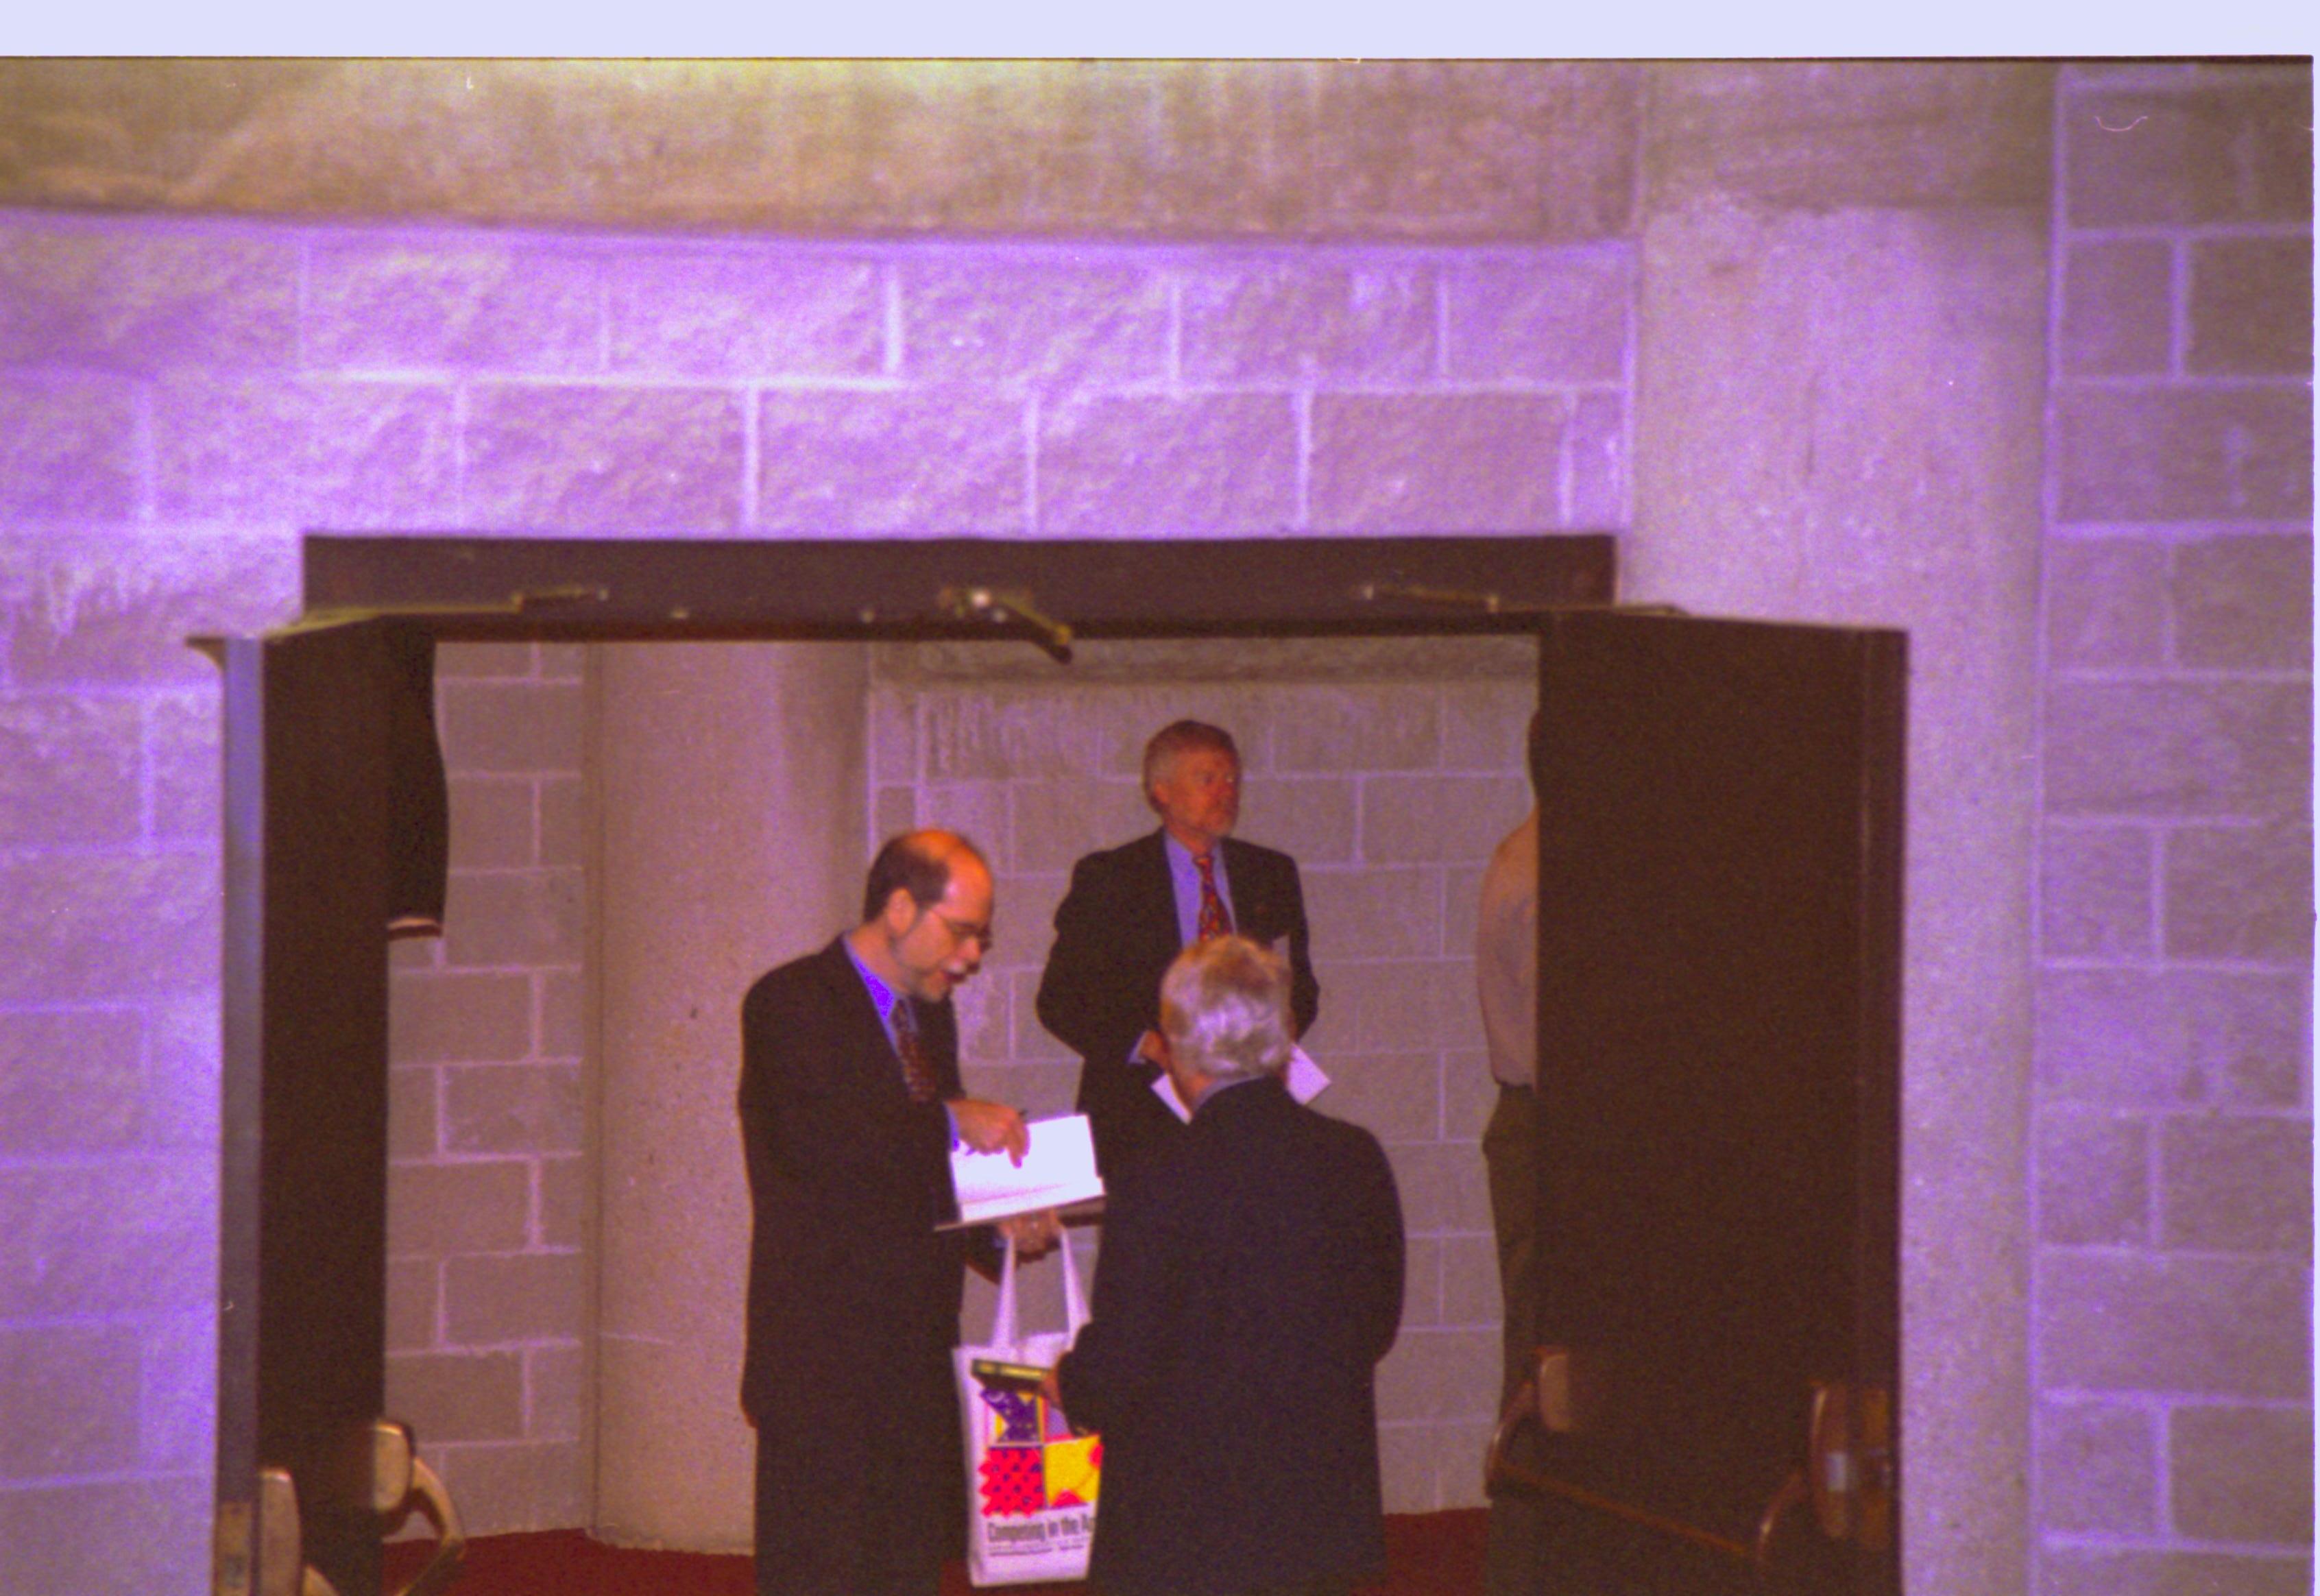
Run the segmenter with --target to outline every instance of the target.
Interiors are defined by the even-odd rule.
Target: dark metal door
[[[390,623],[368,621],[224,643],[225,966],[215,1591],[260,1589],[263,1544],[288,1546],[285,1498],[261,1488],[266,1470],[285,1471],[295,1488],[300,1558],[345,1596],[379,1589],[379,1520],[374,1510],[373,1423],[382,1410],[385,1199],[387,932],[394,904],[394,735],[398,700],[430,645]]]
[[[1896,632],[1574,611],[1549,618],[1541,639],[1540,1074],[1543,1113],[1541,1345],[1566,1347],[1570,1428],[1548,1437],[1542,1468],[1570,1538],[1565,1574],[1608,1557],[1624,1590],[1772,1586],[1817,1591],[1899,1592],[1899,1559],[1891,1501],[1899,1342],[1898,1197],[1901,826],[1905,639]]]

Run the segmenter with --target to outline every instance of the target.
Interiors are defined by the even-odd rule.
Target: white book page
[[[960,1215],[955,1225],[970,1225],[1102,1197],[1105,1189],[1096,1170],[1091,1129],[1085,1116],[1074,1115],[1029,1121],[1028,1151],[1020,1167],[1004,1153],[980,1154],[960,1145],[950,1154],[952,1175]]]

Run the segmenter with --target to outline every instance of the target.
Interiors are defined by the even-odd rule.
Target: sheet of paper
[[[1308,1103],[1330,1084],[1328,1079],[1300,1046],[1293,1046],[1291,1058],[1283,1072],[1284,1084],[1292,1097],[1300,1103]],[[1192,1114],[1175,1090],[1173,1079],[1164,1071],[1153,1083],[1152,1090],[1180,1120],[1190,1122]]]
[[[1020,1167],[1005,1153],[980,1154],[960,1146],[951,1153],[951,1168],[960,1216],[954,1225],[981,1224],[1018,1214],[1101,1198],[1105,1189],[1096,1168],[1090,1125],[1084,1115],[1069,1115],[1029,1122],[1029,1148]]]

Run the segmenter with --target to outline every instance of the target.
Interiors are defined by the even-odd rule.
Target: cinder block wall
[[[449,645],[438,654],[438,728],[449,780],[452,849],[445,938],[394,944],[391,963],[387,1412],[408,1420],[464,1511],[478,1513],[477,1526],[585,1524],[589,1511],[587,1350],[594,1283],[586,1244],[596,1196],[588,1124],[590,1029],[585,1005],[587,807],[583,789],[581,650],[575,647]]]
[[[1172,718],[1203,718],[1233,732],[1246,773],[1239,836],[1291,852],[1300,865],[1323,1004],[1306,1044],[1332,1083],[1315,1106],[1371,1129],[1387,1147],[1403,1202],[1410,1264],[1400,1340],[1380,1371],[1380,1415],[1389,1510],[1419,1511],[1481,1503],[1481,1461],[1498,1401],[1500,1304],[1480,1134],[1494,1100],[1475,1002],[1472,952],[1481,869],[1493,846],[1530,807],[1521,748],[1536,687],[1529,648],[1381,651],[1353,644],[1326,650],[1234,650],[1237,681],[1201,676],[1197,650],[1092,649],[1096,682],[979,676],[969,650],[880,650],[886,667],[872,696],[878,829],[917,823],[952,825],[976,838],[995,861],[1001,939],[984,974],[960,993],[964,1065],[972,1088],[1039,1114],[1071,1112],[1079,1063],[1039,1025],[1033,1005],[1058,902],[1078,857],[1152,830],[1138,777],[1143,740]],[[1060,1325],[1052,1268],[1028,1275],[1027,1311]],[[974,1292],[969,1331],[987,1321],[986,1293]]]
[[[2044,651],[2045,681],[2037,960],[2034,1322],[2039,1588],[2056,1596],[2165,1589],[2300,1593],[2311,1580],[2311,835],[2312,194],[2308,70],[2140,68],[2071,70],[2059,86]]]

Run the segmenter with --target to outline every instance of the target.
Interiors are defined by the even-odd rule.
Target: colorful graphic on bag
[[[1074,1436],[1063,1414],[1037,1395],[1016,1390],[983,1386],[978,1392],[986,1415],[983,1439],[987,1450],[980,1466],[981,1515],[985,1518],[1033,1515],[1049,1510],[1092,1505],[1098,1497],[1101,1464],[1101,1437]]]

